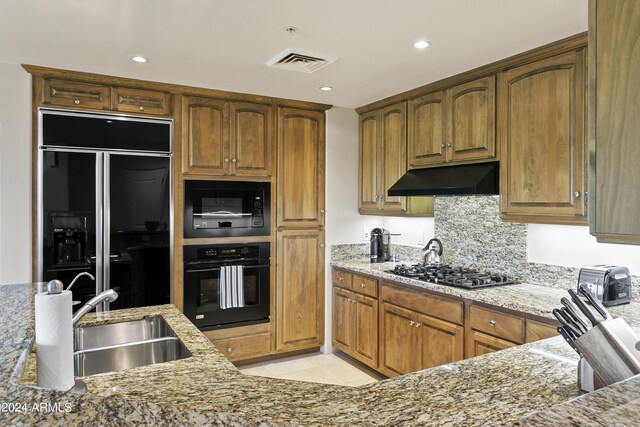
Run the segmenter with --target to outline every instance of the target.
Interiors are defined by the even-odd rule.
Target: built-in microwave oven
[[[270,236],[270,182],[209,181],[197,180],[186,180],[185,188],[184,236],[188,238],[211,237]]]

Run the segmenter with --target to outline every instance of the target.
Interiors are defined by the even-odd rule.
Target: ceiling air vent
[[[265,63],[270,67],[279,68],[288,70],[308,73],[312,73],[334,62],[338,58],[322,58],[317,55],[312,54],[298,50],[286,49]]]

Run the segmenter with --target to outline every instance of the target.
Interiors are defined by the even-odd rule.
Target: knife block
[[[591,366],[604,385],[609,385],[640,374],[640,352],[635,347],[639,339],[625,321],[621,318],[617,318],[600,322],[574,341],[576,346],[584,358]]]
[[[586,392],[592,392],[601,388],[606,386],[605,385],[595,372],[591,366],[584,358],[580,358],[578,365],[578,387],[582,390]]]

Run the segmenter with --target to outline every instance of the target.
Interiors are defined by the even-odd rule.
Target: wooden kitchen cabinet
[[[375,369],[378,363],[378,300],[355,292],[346,290],[338,287],[333,287],[333,345],[363,363]]]
[[[558,324],[554,325],[533,320],[527,318],[526,322],[525,333],[525,342],[528,343],[552,337],[558,335],[557,328]]]
[[[463,326],[440,320],[426,315],[418,314],[416,327],[419,335],[420,350],[419,353],[421,357],[419,369],[426,369],[432,367],[457,361],[464,359],[464,330]]]
[[[223,176],[244,176],[267,177],[271,175],[272,167],[275,157],[273,130],[272,107],[264,104],[237,102],[201,97],[183,97],[183,174]]]
[[[85,109],[110,110],[111,106],[111,87],[97,84],[51,78],[43,78],[42,103],[44,105]]]
[[[471,330],[467,335],[467,352],[466,356],[467,358],[485,355],[497,351],[502,350],[516,346],[518,344],[477,331]]]
[[[277,227],[299,228],[324,227],[325,155],[325,111],[318,111],[288,108],[279,108],[278,113],[278,161],[277,184]]]
[[[433,216],[433,197],[406,197],[388,196],[388,189],[399,180],[406,172],[407,145],[406,116],[407,102],[402,102],[360,114],[359,205],[359,213],[364,214],[413,216]]]
[[[281,352],[316,348],[323,344],[324,324],[323,320],[324,312],[324,231],[315,229],[309,230],[286,230],[278,231],[276,242],[277,259],[276,276],[276,350]]]
[[[117,111],[128,113],[150,114],[161,115],[171,115],[171,102],[172,98],[171,94],[164,92],[141,89],[121,87],[113,87],[113,103],[112,108]]]
[[[496,154],[495,133],[495,76],[491,75],[483,78],[415,98],[409,101],[409,168],[440,165],[450,162],[462,162],[494,158]]]
[[[466,336],[466,357],[469,358],[512,347],[525,342],[525,318],[507,313],[491,308],[471,304],[468,313],[468,330]]]
[[[585,126],[585,48],[571,51],[505,71],[498,76],[498,136],[501,152],[501,174],[500,179],[501,215],[503,219],[524,222],[547,222],[573,224],[586,224],[586,151]]]
[[[640,161],[640,145],[637,140],[640,133],[640,121],[637,116],[640,109],[640,87],[637,77],[640,73],[640,5],[635,0],[619,0],[615,2],[589,0],[589,119],[589,219],[590,231],[599,242],[633,244],[640,245],[640,194],[637,190],[638,180],[638,165]]]

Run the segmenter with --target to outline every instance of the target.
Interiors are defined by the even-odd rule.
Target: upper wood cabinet
[[[171,97],[170,93],[132,88],[116,87],[113,90],[113,108],[118,111],[124,112],[146,114],[171,115]]]
[[[590,231],[599,242],[640,244],[640,194],[637,190],[638,182],[638,165],[640,161],[640,146],[638,139],[640,132],[640,85],[637,78],[640,72],[640,4],[633,0],[619,0],[615,2],[590,1],[589,20],[589,140],[589,219]]]
[[[277,233],[276,245],[277,249],[276,300],[276,351],[289,351],[306,349],[318,347],[323,344],[324,328],[323,318],[324,314],[324,231],[313,230],[284,230]]]
[[[585,198],[586,178],[585,102],[584,98],[585,76],[584,49],[562,54],[503,72],[499,75],[498,92],[498,139],[501,146],[501,175],[500,179],[501,213],[504,219],[528,222],[547,222],[577,224],[586,224],[586,202]]]
[[[277,184],[277,227],[320,227],[324,226],[325,150],[325,111],[318,111],[288,108],[280,108],[278,112],[278,161]]]
[[[494,158],[496,154],[495,137],[495,75],[480,79],[409,100],[409,168],[439,165],[448,162],[461,162]]]
[[[111,87],[102,85],[89,83],[46,78],[43,79],[42,102],[45,105],[89,109],[109,110],[111,107]]]
[[[359,200],[359,209],[360,213],[379,212],[380,198],[381,176],[383,165],[380,155],[382,141],[381,132],[382,127],[381,110],[375,110],[370,112],[364,113],[359,117],[360,125],[360,152],[359,167],[360,171]]]
[[[211,98],[189,96],[183,98],[182,108],[183,112],[183,173],[199,175],[224,175],[266,177],[270,176],[275,154],[274,146],[273,109],[270,105],[229,101]]]
[[[134,113],[150,115],[171,115],[172,107],[171,103],[172,97],[171,93],[136,88],[112,86],[52,78],[44,78],[42,83],[43,87],[42,94],[42,104],[76,109],[93,110],[110,110],[128,113]]]
[[[406,173],[406,102],[388,106],[382,109],[382,140],[380,145],[381,153],[381,160],[380,164],[383,165],[380,185],[381,207],[384,212],[401,212],[406,211],[406,197],[388,196],[387,193],[390,187],[398,181]]]

